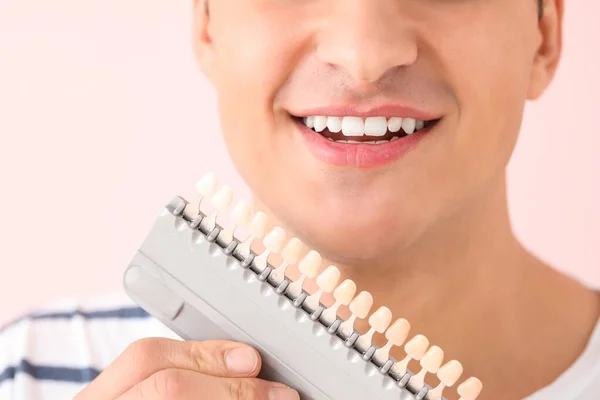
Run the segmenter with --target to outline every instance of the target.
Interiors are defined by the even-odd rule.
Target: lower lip
[[[388,143],[374,144],[345,143],[330,141],[322,135],[309,128],[300,121],[295,121],[303,137],[305,142],[311,153],[323,162],[337,166],[347,167],[370,168],[383,166],[394,162],[400,159],[409,153],[431,129],[434,125],[428,127],[420,130],[410,135],[405,136]]]

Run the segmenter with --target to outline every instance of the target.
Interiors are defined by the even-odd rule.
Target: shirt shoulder
[[[68,299],[43,308],[22,317],[0,328],[0,400],[17,400],[71,398],[90,382],[120,354],[129,344],[146,337],[162,337],[177,338],[177,336],[122,294],[113,294],[85,300]]]
[[[567,370],[554,382],[526,399],[527,400],[596,400],[600,398],[600,321],[599,321],[584,351],[571,367]]]

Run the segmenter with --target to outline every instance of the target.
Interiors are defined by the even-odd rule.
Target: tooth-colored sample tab
[[[344,136],[364,136],[365,128],[363,119],[359,117],[353,117],[343,117],[342,122],[342,132]]]
[[[249,230],[251,235],[255,238],[261,238],[265,235],[267,227],[268,222],[268,218],[266,214],[260,211],[258,211],[252,218],[249,224]]]
[[[459,379],[463,372],[463,368],[461,363],[456,360],[452,360],[441,366],[437,374],[437,376],[441,383],[446,386],[449,387],[453,386]]]
[[[373,298],[371,294],[366,291],[362,291],[353,299],[349,305],[350,312],[358,318],[362,319],[366,318],[370,311],[373,304]]]
[[[292,238],[285,246],[280,253],[285,262],[292,265],[297,263],[300,258],[301,252],[302,252],[303,244],[300,240],[296,238]]]
[[[418,361],[424,356],[429,346],[429,340],[423,335],[419,334],[407,342],[404,348],[406,354],[412,358]]]
[[[285,231],[280,227],[275,227],[264,237],[263,242],[265,248],[272,252],[277,253],[279,252],[285,243],[286,235]]]
[[[201,195],[205,197],[211,196],[215,191],[217,187],[218,183],[218,179],[215,173],[209,171],[197,182],[196,187],[197,192]]]
[[[215,209],[222,213],[226,212],[229,208],[233,200],[233,191],[231,187],[227,186],[221,186],[217,191],[212,198],[212,203]]]
[[[357,287],[354,281],[350,280],[351,279],[346,279],[334,290],[333,295],[336,301],[343,305],[347,306],[350,304],[356,293]]]
[[[230,214],[232,221],[238,225],[245,226],[249,224],[251,217],[251,208],[250,204],[244,201],[239,201],[233,209]]]
[[[310,278],[314,278],[318,273],[322,261],[321,257],[319,253],[313,250],[311,250],[302,258],[298,264],[298,270],[304,275]]]
[[[399,318],[388,328],[385,334],[386,339],[396,346],[400,346],[404,343],[407,338],[411,328],[410,324],[407,320],[403,318]]]
[[[478,397],[482,390],[483,386],[480,380],[472,376],[462,383],[457,387],[457,392],[462,400],[474,400]]]
[[[437,346],[431,346],[427,351],[420,361],[421,366],[428,372],[433,374],[437,373],[442,364],[444,356],[443,350]]]
[[[368,321],[370,325],[376,332],[383,333],[389,326],[391,322],[392,318],[392,314],[389,308],[383,306],[378,309],[370,316]]]
[[[335,288],[340,278],[340,272],[338,268],[332,265],[328,267],[317,277],[316,281],[317,285],[323,292],[328,293],[332,292]]]

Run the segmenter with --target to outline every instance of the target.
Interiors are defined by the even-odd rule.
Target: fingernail
[[[255,351],[253,349],[246,347],[241,347],[226,351],[225,356],[225,363],[228,371],[237,374],[248,374],[254,371],[258,362],[258,358]]]
[[[269,400],[299,400],[300,398],[298,392],[292,389],[285,387],[275,387],[270,389],[269,394]]]

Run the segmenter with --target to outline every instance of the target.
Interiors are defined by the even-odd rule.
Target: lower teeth
[[[400,138],[396,136],[388,140],[370,141],[366,141],[346,140],[334,140],[334,139],[330,137],[326,138],[330,141],[340,143],[364,144],[382,144],[391,142]]]

